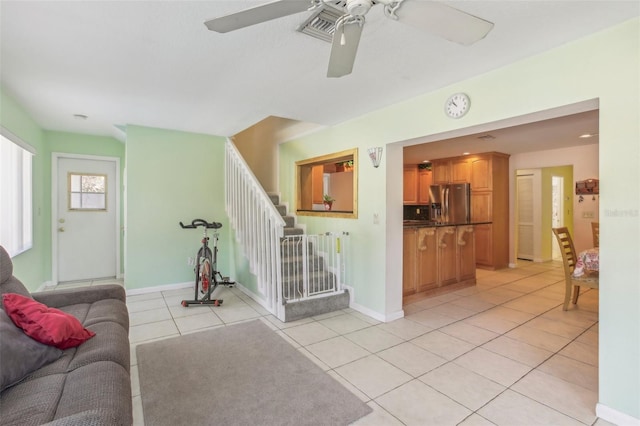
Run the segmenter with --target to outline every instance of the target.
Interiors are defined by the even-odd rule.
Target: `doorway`
[[[552,203],[552,228],[556,228],[564,226],[564,177],[560,176],[552,176],[552,189],[551,193],[552,197],[551,201]],[[558,245],[554,238],[551,240],[555,242],[552,245],[552,260],[561,259],[561,253]]]
[[[534,260],[534,196],[533,192],[534,184],[534,176],[531,172],[530,174],[518,174],[516,178],[517,212],[517,258],[525,260]]]
[[[52,279],[55,284],[69,282],[119,277],[120,267],[120,197],[119,158],[52,153]]]

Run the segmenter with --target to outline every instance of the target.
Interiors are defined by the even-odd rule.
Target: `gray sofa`
[[[97,334],[79,346],[58,352],[59,358],[37,369],[18,382],[4,389],[0,395],[0,425],[128,425],[132,424],[132,410],[130,372],[129,320],[124,289],[117,285],[105,285],[30,294],[24,286],[13,274],[13,266],[10,258],[4,248],[0,246],[0,295],[6,293],[16,293],[27,296],[50,307],[54,307],[78,318],[84,327]],[[1,345],[9,345],[28,336],[13,335],[14,329],[2,334]],[[21,360],[2,359],[4,370],[9,364],[19,368]],[[0,312],[7,319],[5,312]]]

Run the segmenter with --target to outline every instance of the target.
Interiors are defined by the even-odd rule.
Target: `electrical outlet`
[[[585,211],[582,213],[582,217],[585,218],[594,218],[594,212],[592,211]]]
[[[379,215],[378,213],[374,213],[373,216],[373,224],[379,224]]]
[[[195,264],[194,258],[192,257],[188,257],[187,260],[187,265],[190,266],[194,266]]]

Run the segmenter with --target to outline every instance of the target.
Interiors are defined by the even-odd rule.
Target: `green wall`
[[[121,167],[124,167],[124,144],[114,138],[109,137],[43,130],[9,94],[2,90],[1,97],[0,121],[4,127],[34,147],[37,152],[33,159],[33,220],[34,244],[33,249],[16,256],[13,260],[14,266],[14,274],[33,292],[52,279],[51,222],[51,152],[117,157],[121,159]]]
[[[195,230],[182,230],[178,222],[189,223],[195,218],[223,223],[223,227],[220,231],[218,266],[224,275],[228,275],[230,260],[228,247],[230,231],[224,205],[224,138],[212,136],[133,126],[127,126],[126,156],[125,257],[125,284],[128,290],[149,287],[188,282],[193,279],[193,267],[187,265],[187,257],[195,257],[202,234],[202,228]]]
[[[294,205],[295,193],[293,162],[353,147],[359,147],[361,157],[368,147],[385,146],[385,156],[378,170],[362,161],[359,171],[359,219],[343,220],[299,217],[299,222],[308,224],[310,231],[334,229],[350,231],[354,256],[352,264],[356,304],[383,317],[394,317],[401,308],[402,198],[402,146],[412,140],[439,140],[442,134],[597,99],[600,111],[601,253],[602,261],[600,300],[600,404],[638,419],[640,415],[640,307],[639,269],[640,237],[640,178],[638,165],[640,158],[640,127],[637,120],[640,115],[640,19],[633,19],[623,24],[539,55],[366,115],[280,146],[280,190],[284,199]],[[441,111],[448,95],[463,90],[472,97],[472,109],[463,119],[448,120]],[[381,225],[373,225],[373,213],[380,214]]]

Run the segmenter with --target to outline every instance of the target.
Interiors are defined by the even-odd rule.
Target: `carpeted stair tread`
[[[295,217],[291,216],[283,216],[283,218],[285,222],[285,227],[295,227]]]
[[[296,235],[300,235],[304,234],[304,230],[300,228],[290,227],[285,227],[284,230],[284,235],[287,236]]]
[[[330,272],[324,271],[310,271],[308,274],[309,283],[310,287],[312,286],[316,286],[321,283],[327,283],[330,285],[335,285],[336,278],[334,274]],[[294,274],[293,276],[282,276],[283,285],[302,285],[302,273],[298,274]]]
[[[295,299],[303,295],[304,283],[302,279],[303,269],[302,246],[304,233],[304,229],[296,226],[296,219],[294,215],[288,215],[286,205],[280,204],[280,198],[278,194],[268,194],[285,223],[283,231],[284,236],[281,240],[281,255],[282,291],[286,299]],[[285,310],[285,322],[303,318],[317,314],[325,313],[349,307],[349,297],[347,292],[339,294],[327,295],[321,298],[314,298],[302,301],[287,302]],[[307,240],[307,251],[308,261],[306,269],[308,276],[308,289],[311,294],[326,291],[336,286],[337,277],[326,269],[325,259],[315,254],[314,242]]]

